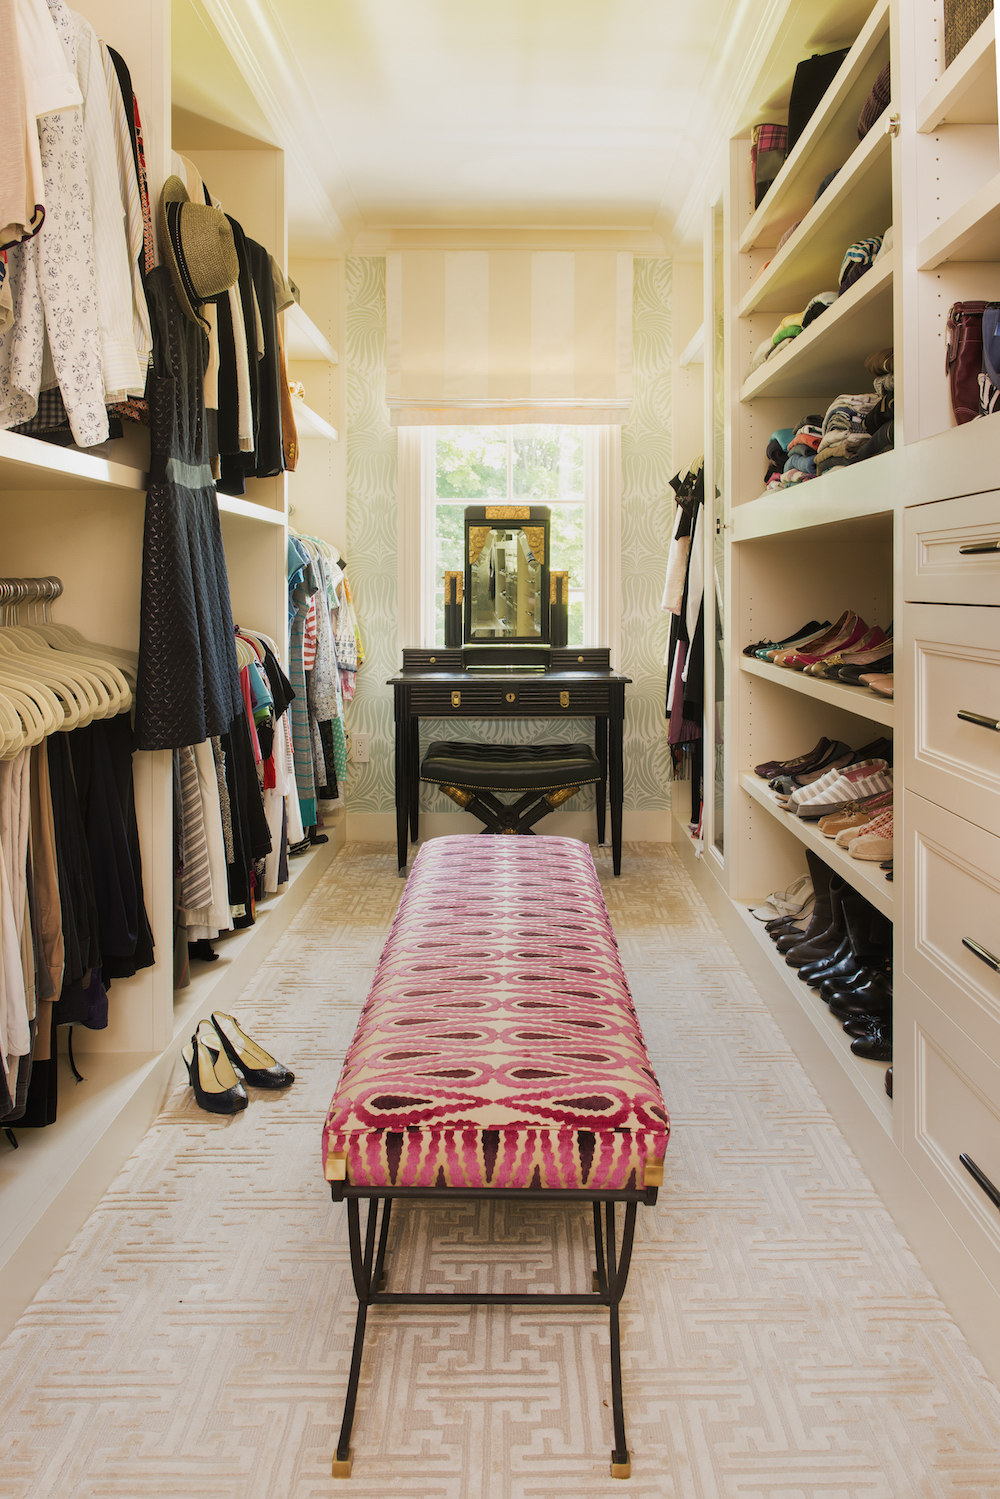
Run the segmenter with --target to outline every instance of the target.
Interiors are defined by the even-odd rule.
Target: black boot
[[[784,952],[785,960],[788,965],[797,968],[814,961],[831,957],[845,939],[846,931],[841,903],[841,895],[847,884],[839,875],[831,874],[828,887],[828,896],[830,907],[830,919],[826,930],[811,938],[806,938]]]
[[[779,937],[776,944],[779,952],[783,952],[803,941],[809,940],[825,931],[830,924],[831,914],[829,887],[832,872],[829,866],[811,849],[806,849],[806,856],[809,872],[813,882],[814,902],[810,921],[804,932],[791,932]]]
[[[880,974],[875,974],[871,981],[852,990],[838,991],[830,1002],[831,1013],[842,1020],[863,1015],[891,1014],[892,1004],[892,988],[886,977]]]
[[[834,989],[853,987],[861,970],[881,968],[888,955],[889,948],[882,939],[882,924],[885,920],[858,891],[849,886],[842,892],[841,901],[846,932],[846,941],[831,958],[822,963],[808,965],[811,971],[800,970],[800,975],[806,982],[820,984],[827,982],[832,983]]]

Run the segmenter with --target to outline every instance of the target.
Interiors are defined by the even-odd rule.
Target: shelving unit
[[[999,699],[1000,574],[995,557],[963,557],[960,546],[992,535],[1000,505],[995,458],[1000,416],[955,426],[945,369],[945,328],[952,302],[1000,299],[1000,165],[995,18],[991,15],[945,72],[942,0],[891,0],[863,14],[844,0],[844,25],[856,27],[850,53],[764,201],[754,211],[748,136],[751,122],[778,120],[796,59],[817,51],[808,7],[790,5],[782,43],[789,65],[785,83],[767,68],[751,82],[721,191],[706,210],[706,325],[720,318],[724,342],[706,344],[707,453],[713,453],[720,497],[707,519],[720,525],[724,555],[706,557],[705,599],[721,584],[724,642],[720,660],[706,652],[705,765],[723,757],[723,794],[705,787],[706,841],[698,866],[716,878],[734,915],[765,957],[777,1014],[787,1014],[789,992],[810,1026],[808,1051],[837,1062],[831,1106],[851,1127],[855,1148],[897,1184],[898,1219],[984,1363],[997,1374],[1000,1342],[1000,1222],[965,1185],[956,1149],[988,1151],[1000,1136],[1000,1106],[987,1084],[1000,1060],[1000,990],[991,986],[988,1018],[977,964],[973,984],[953,954],[957,896],[942,929],[940,908],[954,880],[975,893],[977,929],[1000,928],[1000,839],[967,819],[981,792],[983,762],[963,766],[952,749],[954,706],[929,697],[944,670],[965,675],[971,699]],[[893,922],[893,1099],[883,1091],[883,1066],[860,1059],[818,993],[796,978],[747,910],[803,873],[808,848]],[[897,860],[892,882],[783,807],[748,765],[801,752],[825,733],[858,746],[896,731],[894,761]],[[887,345],[894,347],[895,448],[879,456],[782,491],[761,493],[769,436],[845,393],[871,391],[865,356]],[[785,669],[741,654],[752,639],[786,637],[808,617],[835,619],[846,606],[894,633],[895,698]],[[892,248],[809,328],[748,378],[745,370],[768,330],[833,283],[847,242],[883,231],[892,221]],[[860,144],[851,136],[862,102],[892,47],[892,105]],[[823,23],[828,46],[842,33],[827,11]],[[838,174],[815,203],[815,187],[835,167]],[[678,816],[678,842],[690,863],[692,853]],[[726,692],[711,690],[721,671]]]
[[[335,442],[339,441],[339,433],[333,426],[312,409],[300,397],[292,396],[292,405],[299,436],[306,438],[319,438]]]
[[[304,361],[321,361],[335,365],[339,362],[339,355],[327,338],[297,302],[285,309],[285,342],[286,356],[289,360]]]
[[[69,451],[60,447],[8,431],[0,431],[0,491],[34,492],[58,489],[68,491],[112,491],[143,495],[146,487],[146,472],[119,462],[103,459],[87,453]]]

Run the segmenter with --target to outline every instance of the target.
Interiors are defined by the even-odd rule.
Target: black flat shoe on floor
[[[273,1090],[282,1089],[294,1082],[294,1073],[248,1036],[232,1016],[213,1011],[211,1021],[231,1063],[243,1076],[246,1082],[253,1086]]]
[[[197,1034],[191,1038],[191,1043],[183,1048],[182,1054],[197,1104],[205,1111],[222,1115],[232,1115],[246,1108],[249,1100],[227,1057],[209,1049]]]

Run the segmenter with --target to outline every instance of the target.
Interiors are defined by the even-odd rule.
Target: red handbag
[[[982,370],[983,349],[982,330],[983,313],[989,304],[985,301],[966,301],[953,304],[948,313],[946,343],[946,372],[949,378],[952,407],[957,424],[963,424],[978,417],[980,413],[979,377]]]

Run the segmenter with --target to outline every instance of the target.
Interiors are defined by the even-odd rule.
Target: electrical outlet
[[[368,763],[370,758],[370,737],[369,733],[355,732],[352,736],[353,757],[356,763]]]

